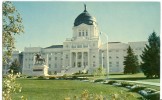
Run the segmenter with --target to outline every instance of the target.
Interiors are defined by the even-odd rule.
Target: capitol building
[[[74,21],[72,37],[71,38],[67,38],[63,43],[63,45],[53,45],[45,48],[37,47],[25,47],[23,52],[22,53],[22,74],[29,75],[33,74],[32,73],[32,68],[34,64],[34,57],[38,52],[44,59],[45,57],[45,63],[48,67],[48,74],[50,75],[63,73],[66,74],[71,74],[76,73],[80,71],[85,71],[91,74],[95,70],[99,67],[102,67],[107,71],[111,73],[116,73],[125,71],[124,70],[124,66],[123,64],[124,58],[127,54],[127,49],[130,45],[138,59],[140,63],[141,59],[140,56],[142,53],[142,51],[147,43],[146,41],[141,41],[124,43],[118,42],[110,42],[103,43],[102,39],[100,37],[101,33],[98,27],[97,21],[96,21],[95,17],[91,16],[89,12],[87,10],[85,5],[84,11],[79,15],[78,15]],[[20,53],[16,53],[17,55]]]

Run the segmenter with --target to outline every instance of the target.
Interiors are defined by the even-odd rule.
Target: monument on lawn
[[[46,61],[45,63],[45,58],[42,58],[41,54],[38,54],[38,53],[34,56],[33,69],[33,74],[31,75],[36,76],[47,76],[48,74],[48,67],[46,63],[45,65]]]

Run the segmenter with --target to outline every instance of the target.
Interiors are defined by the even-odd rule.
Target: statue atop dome
[[[84,8],[85,8],[84,12],[87,12],[86,8],[86,4],[84,4]]]

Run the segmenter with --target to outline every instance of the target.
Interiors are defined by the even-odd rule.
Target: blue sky
[[[31,2],[27,1],[25,2],[14,2],[14,4],[21,15],[23,19],[23,24],[25,28],[25,33],[20,35],[16,36],[16,45],[17,49],[23,51],[25,46],[26,47],[30,47],[28,46],[36,47],[40,46],[41,47],[47,47],[52,45],[63,44],[66,38],[71,38],[72,36],[72,29],[74,21],[77,16],[84,11],[84,7],[83,3],[87,4],[87,10],[90,14],[96,18],[100,31],[101,31],[107,34],[109,38],[109,42],[122,42],[126,43],[128,42],[143,41],[147,41],[148,37],[153,31],[154,30],[159,36],[160,32],[160,2],[82,2],[84,1],[76,2],[73,1],[69,2],[37,2],[39,1]]]

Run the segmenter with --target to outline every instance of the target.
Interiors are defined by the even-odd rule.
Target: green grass
[[[127,95],[128,96],[126,100],[137,100],[137,98],[141,97],[139,94],[130,92],[125,88],[120,87],[116,87],[109,85],[93,83],[88,82],[84,82],[73,80],[45,80],[27,79],[17,79],[17,82],[20,83],[23,88],[21,93],[19,93],[19,96],[23,95],[25,97],[29,100],[64,100],[65,97],[72,97],[77,96],[79,97],[83,91],[84,90],[88,90],[90,94],[92,93],[99,94],[102,92],[103,95],[107,97],[111,96],[113,94],[119,94],[119,96],[117,96],[121,98],[125,95]]]
[[[140,81],[153,82],[160,83],[160,79],[156,78],[158,79],[147,79],[143,73],[131,74],[126,75],[121,73],[117,74],[110,74],[109,77],[110,79],[115,80],[127,80],[136,81]]]

